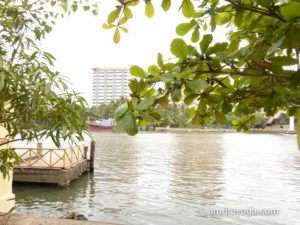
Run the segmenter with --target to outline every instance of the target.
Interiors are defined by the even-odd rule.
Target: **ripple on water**
[[[43,216],[58,217],[66,215],[72,211],[86,215],[91,220],[125,224],[162,224],[166,225],[206,224],[295,224],[300,220],[300,156],[294,136],[262,134],[204,133],[142,133],[132,138],[124,134],[118,135],[110,133],[95,133],[93,137],[97,140],[96,150],[95,173],[85,175],[71,183],[70,187],[66,189],[59,189],[55,186],[26,184],[17,184],[13,186],[17,197],[33,201],[32,205],[23,205],[17,204],[16,212]],[[204,215],[199,212],[200,207],[215,208],[243,209],[247,208],[268,209],[280,209],[280,216],[218,216]]]

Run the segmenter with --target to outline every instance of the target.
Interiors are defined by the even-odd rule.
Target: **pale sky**
[[[106,21],[108,13],[114,9],[115,1],[107,0],[100,4],[99,15],[93,16],[91,12],[78,12],[72,15],[58,20],[52,31],[42,43],[42,49],[49,52],[55,56],[57,60],[55,64],[55,68],[70,79],[74,90],[81,93],[87,100],[90,104],[91,98],[91,79],[92,75],[91,68],[96,67],[107,67],[112,66],[116,67],[130,65],[139,65],[146,69],[150,64],[156,64],[157,53],[161,52],[165,59],[173,57],[170,51],[170,44],[173,39],[177,37],[175,30],[177,25],[183,22],[189,22],[178,10],[180,1],[172,1],[172,7],[168,12],[164,12],[160,5],[161,1],[154,1],[155,10],[155,14],[152,19],[148,19],[144,14],[145,3],[141,2],[138,7],[132,7],[134,16],[125,26],[130,31],[127,34],[121,31],[121,40],[119,44],[113,43],[113,34],[114,30],[106,30],[102,28],[102,24]],[[190,38],[191,33],[186,37]]]

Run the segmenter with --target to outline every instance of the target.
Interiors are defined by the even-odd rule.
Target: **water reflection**
[[[86,205],[89,200],[89,191],[93,190],[92,186],[93,184],[92,174],[83,174],[80,179],[74,180],[68,188],[64,189],[59,188],[55,185],[43,184],[15,183],[13,187],[18,199],[24,199],[32,202],[32,205],[27,205],[17,204],[17,211],[24,212],[29,209],[35,215],[45,215],[45,211],[49,217],[57,217],[64,216],[71,212],[76,211],[80,204]]]
[[[299,163],[300,155],[295,142],[295,136],[283,135],[257,134],[253,134],[249,135],[240,133],[242,134],[227,134],[223,135],[223,146],[225,154],[224,159],[224,177],[226,184],[224,191],[224,196],[220,204],[225,207],[250,208],[259,208],[280,209],[280,215],[275,218],[271,217],[260,218],[256,217],[251,218],[251,222],[259,224],[271,224],[276,222],[278,224],[286,224],[289,219],[289,224],[294,224],[300,221],[300,217],[294,215],[300,215],[300,188],[299,184],[300,176],[300,172]]]
[[[141,133],[134,137],[130,137],[124,134],[118,135],[110,133],[94,133],[97,142],[95,173],[85,175],[71,183],[69,189],[59,189],[54,186],[16,184],[14,188],[17,197],[31,200],[35,203],[30,206],[17,206],[17,213],[26,213],[45,216],[56,217],[72,212],[84,213],[90,220],[126,224],[179,224],[296,224],[300,219],[300,154],[296,148],[295,136],[281,135],[250,134],[198,133]],[[224,207],[233,209],[254,207],[259,208],[275,208],[280,210],[281,214],[276,217],[242,217],[210,216],[200,215],[199,211],[200,207]]]

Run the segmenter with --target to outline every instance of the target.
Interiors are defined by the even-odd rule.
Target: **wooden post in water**
[[[95,147],[95,142],[93,139],[91,142],[90,157],[90,172],[94,172],[94,161]]]

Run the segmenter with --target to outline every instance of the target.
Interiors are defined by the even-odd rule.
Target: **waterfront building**
[[[130,77],[129,68],[127,67],[111,67],[107,68],[93,68],[92,89],[92,105],[97,107],[101,104],[108,104],[112,101],[116,101],[122,97],[129,97],[130,91],[128,86]]]

